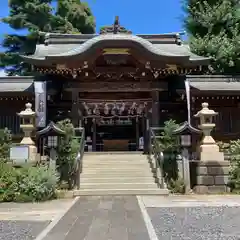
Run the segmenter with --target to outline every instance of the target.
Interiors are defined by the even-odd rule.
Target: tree
[[[56,11],[56,16],[58,16],[62,18],[67,20],[68,24],[71,24],[71,28],[72,28],[69,32],[74,32],[86,34],[90,34],[95,32],[95,20],[91,11],[89,7],[86,2],[82,2],[79,0],[58,0],[58,3]]]
[[[0,54],[0,68],[4,69],[9,75],[25,75],[32,74],[30,66],[22,62],[19,54],[32,54],[35,49],[36,43],[41,40],[40,32],[76,33],[94,33],[95,25],[94,19],[90,10],[87,5],[78,0],[58,0],[56,13],[51,5],[52,0],[9,0],[10,13],[9,16],[2,19],[3,22],[9,24],[10,27],[16,30],[26,30],[28,34],[24,35],[14,34],[5,36],[2,45],[6,50],[5,52]]]
[[[24,53],[29,54],[34,52],[34,49],[37,38],[37,31],[47,31],[51,30],[50,22],[51,14],[52,9],[50,5],[51,0],[9,0],[10,13],[8,17],[2,19],[3,22],[9,24],[10,27],[16,30],[28,30],[27,35],[17,35],[19,34],[6,35],[3,41],[2,46],[7,49],[5,53],[1,53],[1,58],[0,67],[7,70],[5,71],[10,75],[20,75],[29,73],[31,70],[27,64],[21,63],[21,59],[19,55]]]
[[[239,72],[240,66],[240,7],[239,0],[185,0],[185,9],[188,14],[185,21],[185,26],[189,35],[189,40],[190,46],[193,52],[199,55],[212,57],[212,67],[214,72],[217,73],[233,74]]]

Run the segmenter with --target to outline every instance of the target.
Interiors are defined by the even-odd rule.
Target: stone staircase
[[[168,195],[168,189],[160,189],[156,183],[146,155],[135,152],[128,152],[112,153],[106,152],[108,153],[85,153],[83,160],[83,168],[80,179],[80,190],[75,191],[74,195],[143,195]]]

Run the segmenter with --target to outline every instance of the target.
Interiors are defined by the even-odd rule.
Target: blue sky
[[[96,19],[97,26],[97,30],[102,26],[112,24],[115,16],[119,15],[121,24],[131,30],[135,33],[156,33],[177,32],[183,30],[182,23],[182,17],[183,13],[181,7],[181,0],[146,0],[148,1],[138,0],[91,0],[87,1],[91,8]],[[1,18],[8,15],[8,0],[1,0],[0,17]],[[14,32],[6,25],[0,22],[0,35],[3,35],[5,33]],[[142,1],[142,5],[140,2]]]
[[[122,25],[132,31],[136,34],[142,33],[143,34],[154,34],[161,33],[176,32],[183,31],[183,22],[182,24],[183,14],[181,4],[181,0],[148,0],[146,1],[140,0],[87,0],[90,6],[96,19],[97,32],[101,26],[112,24],[116,15],[119,16],[121,25]],[[8,0],[1,0],[0,18],[7,16],[9,11],[8,6]],[[15,32],[6,25],[0,22],[0,41],[3,35],[7,33],[11,33]]]

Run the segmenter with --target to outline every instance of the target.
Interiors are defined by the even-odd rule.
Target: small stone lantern
[[[212,131],[216,124],[214,123],[213,122],[213,117],[217,115],[218,113],[213,110],[208,109],[209,104],[205,102],[203,103],[202,104],[202,110],[201,110],[194,116],[200,118],[200,123],[199,128],[202,130],[203,134],[203,138],[200,147],[200,160],[205,161],[223,161],[224,157],[223,153],[219,151],[219,148],[215,141],[211,135],[211,131]]]
[[[20,127],[23,131],[24,132],[24,136],[20,144],[23,145],[35,145],[34,141],[32,140],[31,135],[32,132],[35,128],[35,118],[36,114],[33,110],[32,112],[32,104],[30,103],[28,103],[24,106],[26,106],[26,109],[17,114],[21,119]]]

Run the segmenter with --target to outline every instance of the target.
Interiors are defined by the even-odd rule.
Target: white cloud
[[[5,74],[4,70],[0,70],[0,77],[2,77],[6,76],[6,72]]]

